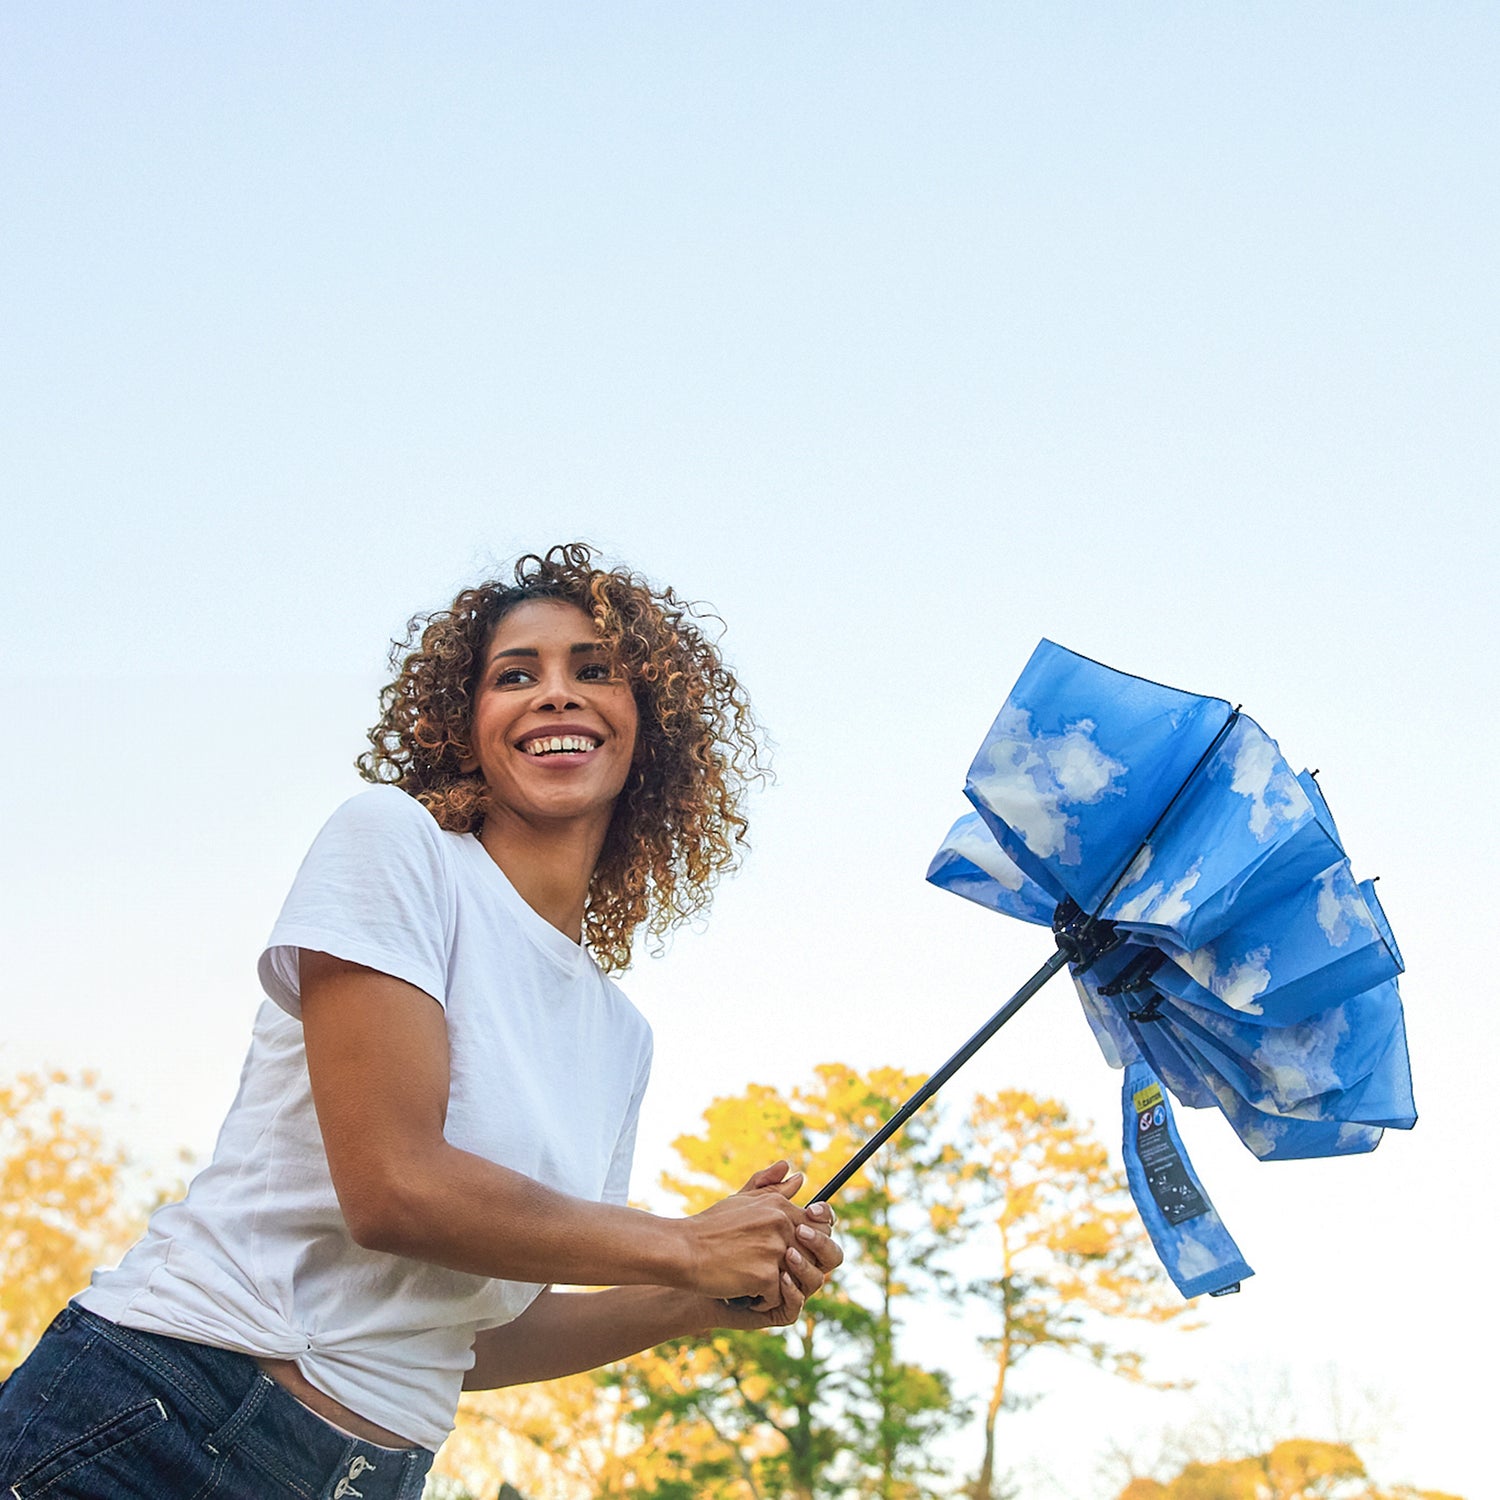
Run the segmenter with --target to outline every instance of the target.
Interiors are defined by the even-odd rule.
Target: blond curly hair
[[[444,830],[475,833],[485,820],[487,788],[479,770],[466,771],[475,691],[495,625],[516,605],[540,598],[571,602],[591,617],[610,655],[632,685],[639,717],[635,762],[616,806],[587,894],[583,939],[603,969],[627,968],[638,926],[657,937],[708,907],[717,878],[737,864],[748,826],[740,808],[747,788],[767,775],[763,740],[741,685],[696,620],[717,618],[623,568],[601,569],[589,544],[572,542],[516,561],[511,582],[492,580],[462,591],[447,609],[413,617],[390,655],[394,679],[380,693],[381,718],[368,734],[371,746],[354,763],[365,780],[399,787],[422,803]]]

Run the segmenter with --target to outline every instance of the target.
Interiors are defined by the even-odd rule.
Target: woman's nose
[[[580,707],[575,683],[566,668],[559,667],[545,671],[538,681],[538,706],[549,706],[559,709]]]

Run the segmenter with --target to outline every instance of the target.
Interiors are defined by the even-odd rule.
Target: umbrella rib
[[[1096,919],[1112,898],[1144,849],[1150,845],[1152,839],[1202,767],[1221,744],[1241,715],[1241,708],[1237,705],[1204,750],[1195,764],[1130,856],[1122,865],[1117,875],[1090,915]]]

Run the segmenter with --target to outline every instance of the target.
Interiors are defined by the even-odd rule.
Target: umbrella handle
[[[809,1203],[828,1202],[887,1140],[891,1138],[940,1088],[1012,1018],[1027,1001],[1071,959],[1076,962],[1079,955],[1075,944],[1066,943],[1060,933],[1058,948],[1012,997],[941,1066],[813,1197]],[[759,1299],[752,1297],[725,1298],[729,1306],[741,1309],[753,1307]]]

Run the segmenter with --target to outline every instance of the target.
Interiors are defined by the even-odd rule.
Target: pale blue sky
[[[708,927],[626,981],[658,1029],[658,1067],[636,1175],[643,1195],[708,1098],[756,1078],[791,1084],[824,1059],[932,1067],[1042,958],[1046,940],[923,887],[921,871],[961,804],[963,768],[1040,635],[1129,670],[1243,702],[1297,765],[1317,765],[1361,877],[1375,873],[1403,949],[1421,1125],[1356,1163],[1258,1165],[1215,1118],[1186,1118],[1188,1147],[1259,1277],[1162,1356],[1164,1375],[1334,1365],[1387,1395],[1403,1419],[1381,1455],[1389,1475],[1478,1495],[1492,1466],[1467,1350],[1496,1341],[1484,1284],[1498,1226],[1482,1170],[1494,1129],[1472,1061],[1500,1047],[1484,953],[1494,859],[1496,364],[1498,18],[1486,5],[757,4],[81,5],[30,0],[0,10],[0,449],[8,518],[1,564],[16,708],[5,803],[6,968],[0,1069],[43,1060],[103,1066],[141,1149],[209,1149],[256,1001],[252,960],[308,838],[348,791],[389,635],[500,558],[578,535],[721,609],[734,658],[780,745],[781,785],[760,799],[755,852]],[[1052,1089],[1115,1133],[1115,1083],[1060,983],[959,1080]],[[1092,1455],[1075,1431],[1082,1400],[1104,1439],[1154,1426],[1165,1408],[1056,1371],[1054,1397],[1007,1421],[1037,1494],[1090,1495]]]

